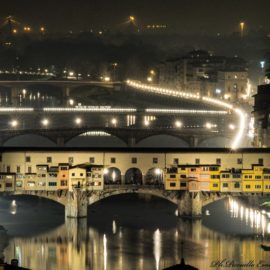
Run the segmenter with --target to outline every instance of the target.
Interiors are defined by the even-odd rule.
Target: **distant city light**
[[[229,129],[234,130],[236,129],[234,128],[236,128],[234,124],[229,124]]]
[[[129,16],[129,20],[132,22],[135,22],[135,17],[133,16]]]
[[[106,76],[105,78],[104,76],[104,81],[107,82],[108,82],[112,79],[110,77]]]
[[[221,94],[222,90],[221,92],[221,89],[218,88],[215,90],[216,94]]]
[[[266,68],[265,67],[265,61],[260,61],[261,70],[262,69]]]
[[[72,106],[73,106],[75,102],[74,101],[73,99],[69,99],[69,105]]]
[[[147,77],[147,81],[150,82],[154,81],[153,80],[152,77]]]

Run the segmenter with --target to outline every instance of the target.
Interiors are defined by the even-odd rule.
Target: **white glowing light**
[[[72,106],[74,105],[74,100],[72,99],[69,100],[69,105]]]
[[[117,124],[117,119],[115,118],[114,117],[111,121],[112,124],[115,125]]]
[[[179,128],[182,127],[182,122],[178,120],[176,121],[175,122],[175,127]]]
[[[18,121],[16,120],[12,120],[10,123],[11,126],[13,127],[17,127],[18,125]]]
[[[236,128],[234,124],[229,124],[229,129],[234,130],[236,129],[234,128]]]
[[[82,123],[82,119],[80,118],[76,118],[75,121],[76,124],[78,125]]]
[[[157,175],[161,175],[162,172],[161,169],[157,168],[155,170],[155,174]]]
[[[150,124],[149,120],[145,120],[144,123],[145,126],[149,126]]]
[[[105,175],[109,173],[109,172],[108,168],[105,168],[103,172]]]
[[[49,122],[49,120],[45,118],[45,120],[44,118],[41,122],[43,126],[48,126]]]
[[[107,82],[108,82],[112,79],[111,78],[106,76],[105,78],[104,76],[104,81]]]

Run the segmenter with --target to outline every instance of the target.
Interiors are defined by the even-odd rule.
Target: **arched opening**
[[[3,146],[21,147],[21,146],[28,147],[38,147],[42,146],[47,147],[54,147],[57,145],[49,139],[45,137],[40,135],[30,134],[23,134],[25,135],[21,135],[15,136],[11,138],[4,142]]]
[[[117,137],[102,131],[89,131],[73,138],[66,143],[66,146],[71,147],[127,147],[126,143]]]
[[[164,176],[163,171],[161,168],[152,168],[148,170],[145,176],[145,184],[148,185],[153,185],[162,186],[164,182],[163,181]]]
[[[170,148],[175,147],[184,148],[189,147],[189,143],[180,138],[174,136],[168,135],[155,135],[146,138],[142,140],[137,143],[136,147],[157,147]]]
[[[142,180],[143,178],[141,170],[137,168],[131,168],[127,170],[125,176],[125,184],[140,185],[142,185]]]
[[[117,184],[117,185],[121,184],[121,171],[117,168],[115,167],[111,167],[104,170],[104,184],[107,185],[112,185]]]

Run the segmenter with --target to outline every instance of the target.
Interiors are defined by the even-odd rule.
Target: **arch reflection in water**
[[[241,221],[245,221],[246,226],[250,226],[250,227],[255,229],[257,234],[258,233],[264,236],[265,234],[266,228],[266,224],[267,226],[267,232],[269,235],[270,231],[269,232],[268,228],[270,228],[270,221],[268,217],[267,213],[265,210],[261,210],[255,209],[242,205],[237,200],[230,198],[229,201],[229,205],[232,219],[233,218],[240,218]]]

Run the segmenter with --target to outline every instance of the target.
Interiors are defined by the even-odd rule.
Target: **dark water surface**
[[[270,251],[264,251],[260,245],[270,245],[270,213],[257,211],[231,199],[219,201],[204,209],[203,221],[183,221],[176,216],[176,206],[166,201],[153,197],[148,197],[136,195],[122,195],[103,200],[89,208],[88,219],[80,219],[79,221],[72,219],[65,220],[63,207],[58,204],[43,199],[24,197],[0,197],[0,224],[6,229],[7,233],[0,229],[0,257],[3,251],[6,262],[17,257],[22,266],[40,270],[132,270],[157,270],[178,263],[183,255],[187,263],[191,264],[202,270],[207,269],[270,269]],[[234,264],[248,264],[252,267],[243,266],[227,267],[211,267],[224,259]],[[264,260],[264,266],[259,263]]]

